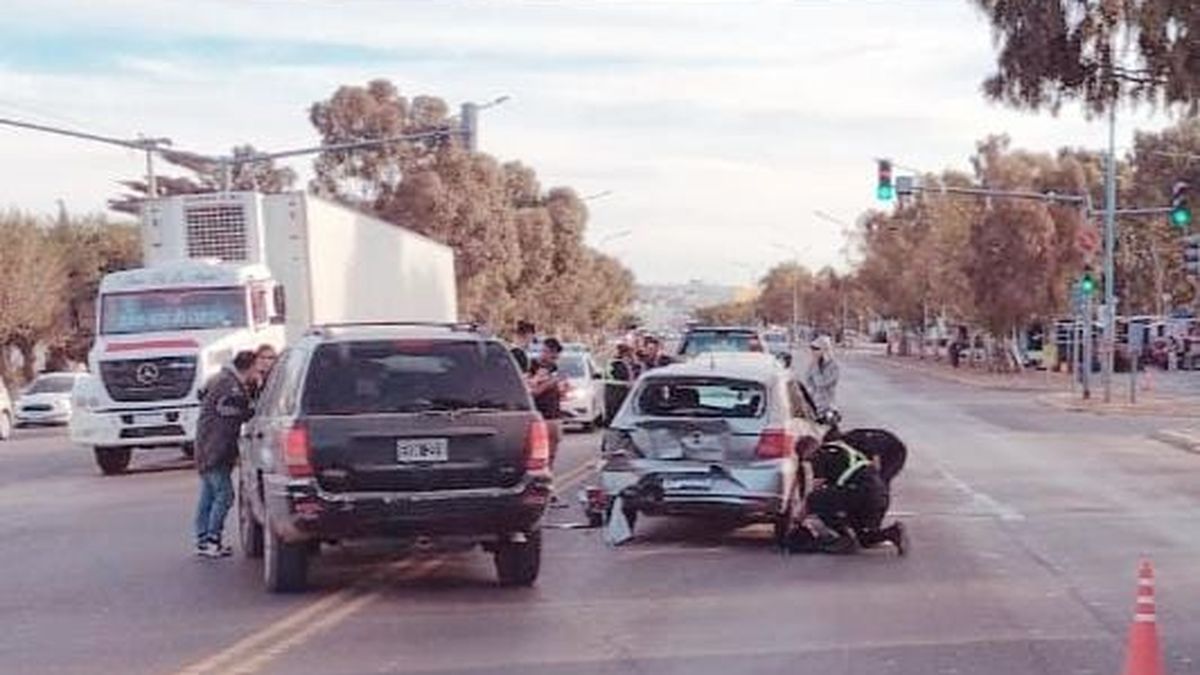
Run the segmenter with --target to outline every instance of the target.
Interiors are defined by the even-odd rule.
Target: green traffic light
[[[881,201],[891,201],[894,196],[894,188],[892,185],[884,184],[877,187],[877,198]]]
[[[1177,226],[1182,227],[1189,225],[1191,223],[1192,217],[1190,210],[1186,208],[1176,208],[1171,213],[1171,219],[1173,224]]]
[[[1092,295],[1095,290],[1095,281],[1093,277],[1089,275],[1084,275],[1080,281],[1080,289],[1083,295],[1088,296]]]

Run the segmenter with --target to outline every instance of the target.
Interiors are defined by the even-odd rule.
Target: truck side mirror
[[[286,294],[285,289],[282,285],[276,284],[273,289],[273,296],[274,312],[271,319],[271,324],[284,324],[286,321]]]

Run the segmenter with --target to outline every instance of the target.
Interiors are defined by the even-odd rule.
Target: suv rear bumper
[[[402,493],[335,493],[324,490],[313,480],[300,480],[269,476],[264,478],[265,502],[274,532],[287,541],[389,537],[475,537],[486,539],[505,534],[528,531],[536,527],[545,513],[551,497],[551,485],[548,477],[528,477],[513,487]]]

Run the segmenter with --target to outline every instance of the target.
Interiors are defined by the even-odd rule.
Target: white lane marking
[[[1013,507],[1006,504],[975,488],[956,476],[939,462],[934,465],[938,473],[958,491],[971,498],[975,505],[983,511],[1006,522],[1020,522],[1026,520],[1026,516]]]

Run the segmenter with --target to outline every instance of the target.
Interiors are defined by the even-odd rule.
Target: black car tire
[[[535,583],[540,571],[542,540],[540,529],[526,533],[526,541],[522,543],[506,542],[499,544],[494,555],[495,565],[499,581],[502,586],[515,587],[529,587]]]
[[[587,511],[588,524],[590,528],[601,528],[605,523],[605,518],[603,514],[595,511]]]
[[[246,497],[246,489],[253,489],[244,482],[239,485],[237,500],[240,542],[243,553],[249,559],[261,559],[264,554],[264,529],[254,515],[253,510]]]
[[[264,582],[267,590],[272,593],[303,592],[307,587],[309,555],[309,546],[307,542],[290,543],[282,540],[271,528],[266,527],[264,533],[264,545],[263,562]]]
[[[788,501],[783,512],[776,516],[773,525],[773,531],[775,542],[781,547],[785,545],[788,537],[799,518],[803,501],[803,491],[802,487],[803,479],[802,473],[797,475],[796,483],[791,493],[788,497]]]
[[[104,475],[117,475],[126,472],[130,463],[132,455],[132,449],[127,447],[95,447],[93,450],[96,463]]]
[[[181,452],[184,457],[188,459],[194,459],[195,448],[194,444],[190,443],[186,443],[181,446]]]

